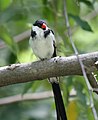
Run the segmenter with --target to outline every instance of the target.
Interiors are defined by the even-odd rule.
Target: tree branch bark
[[[9,66],[0,67],[0,87],[3,86],[19,83],[27,82],[37,80],[41,80],[52,77],[59,76],[77,75],[82,75],[81,68],[76,56],[70,56],[68,57],[59,57],[53,58],[49,60],[40,61],[29,63],[13,64]],[[96,60],[98,60],[98,52],[92,52],[94,53],[90,53],[79,55],[79,57],[83,62],[83,63],[87,69],[88,68],[90,72],[93,72],[97,70],[94,63],[95,63]],[[97,82],[96,84],[95,82],[94,88],[98,88]]]

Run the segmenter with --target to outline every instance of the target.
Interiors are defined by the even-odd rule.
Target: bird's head
[[[36,26],[42,29],[42,30],[46,30],[47,28],[46,22],[42,20],[39,20],[35,21],[36,22],[32,25],[35,26]]]

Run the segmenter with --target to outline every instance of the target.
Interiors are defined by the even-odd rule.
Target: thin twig
[[[13,37],[13,39],[16,43],[26,39],[27,38],[31,37],[30,36],[30,31],[32,30],[28,30],[26,31],[25,31]],[[0,39],[0,49],[6,47],[6,45],[3,41],[3,40]]]
[[[20,94],[8,97],[2,98],[0,98],[0,105],[4,105],[13,103],[18,102],[27,101],[31,101],[29,100],[34,101],[39,100],[48,99],[53,97],[53,95],[51,91],[45,91],[47,92],[33,93],[27,93],[23,95]]]
[[[70,26],[67,13],[66,4],[66,0],[62,0],[64,1],[64,14],[66,26],[68,30],[68,34],[70,42],[71,43],[76,56],[77,56],[77,58],[80,64],[83,75],[88,89],[90,98],[90,104],[92,109],[93,115],[95,120],[98,120],[97,113],[94,106],[93,98],[92,93],[92,89],[90,85],[89,81],[87,77],[84,65],[81,59],[79,59],[78,51],[72,39]]]

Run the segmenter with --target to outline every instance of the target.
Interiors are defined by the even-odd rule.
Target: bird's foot
[[[56,62],[56,64],[61,56],[58,56],[54,58],[54,62]]]

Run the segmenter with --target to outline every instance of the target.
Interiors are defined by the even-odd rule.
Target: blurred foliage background
[[[30,31],[32,23],[38,19],[42,19],[46,21],[50,27],[54,30],[57,42],[58,55],[63,56],[69,56],[74,54],[71,44],[67,36],[67,31],[63,11],[63,0],[0,0],[0,66],[3,66],[19,62],[21,63],[26,62],[32,62],[38,59],[33,55],[28,43],[30,33],[28,32],[27,37],[22,38],[20,37],[18,35],[22,35],[23,32]],[[98,50],[98,0],[67,0],[67,11],[69,16],[69,20],[72,32],[72,37],[79,52],[80,53],[84,53],[96,51]],[[64,102],[67,110],[68,120],[94,120],[93,115],[90,107],[89,96],[87,88],[83,77],[79,76],[68,76],[66,77],[61,77],[61,81],[60,83],[63,93]],[[0,120],[52,120],[56,119],[54,102],[52,98],[45,100],[31,101],[15,103],[7,105],[0,106]],[[11,96],[18,94],[23,94],[31,92],[34,93],[46,91],[51,90],[50,84],[46,81],[38,81],[27,83],[12,85],[0,88],[0,98]],[[97,112],[98,110],[98,96],[93,92],[94,103]],[[19,37],[18,41],[17,36]]]

